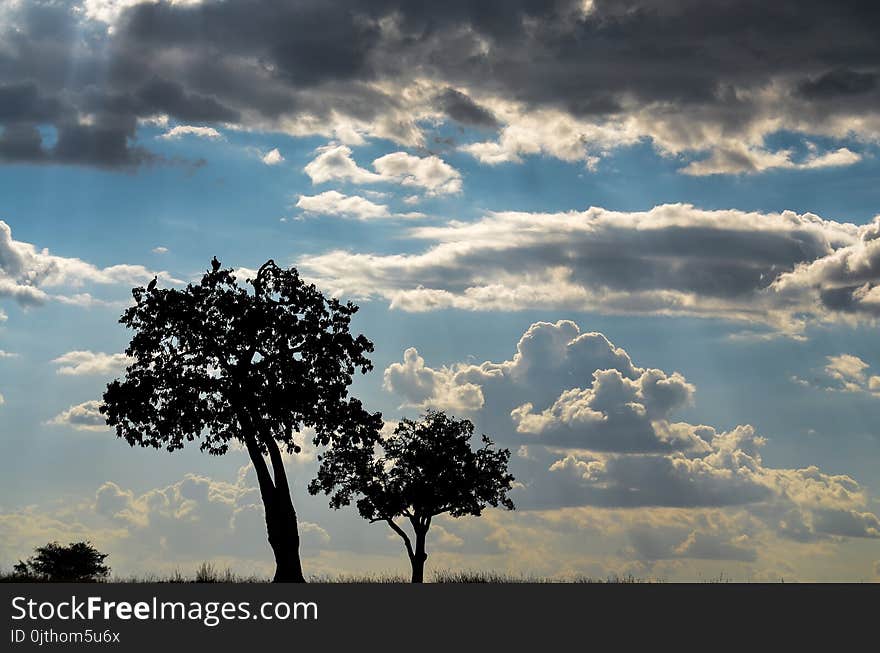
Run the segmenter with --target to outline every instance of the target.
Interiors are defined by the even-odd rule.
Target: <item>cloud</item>
[[[863,73],[842,68],[829,71],[813,78],[804,79],[797,87],[797,91],[803,96],[809,99],[816,99],[839,98],[867,93],[875,89],[878,77],[877,73]]]
[[[856,240],[836,249],[827,255],[811,261],[805,261],[795,266],[793,270],[783,272],[772,284],[773,293],[794,303],[807,304],[817,304],[826,310],[844,315],[880,316],[880,290],[877,285],[880,280],[880,215],[870,223],[859,227]]]
[[[851,562],[844,572],[835,567],[835,579],[858,578],[872,563],[846,535],[828,535],[820,541],[787,540],[764,520],[740,508],[639,508],[614,509],[580,506],[542,510],[487,511],[478,519],[438,518],[429,535],[430,564],[438,568],[531,570],[534,574],[560,578],[587,574],[598,579],[635,573],[641,578],[672,578],[693,581],[723,569],[726,577],[738,579],[827,578],[828,560],[846,558]],[[136,490],[115,478],[99,484],[95,492],[60,502],[0,511],[0,557],[13,561],[41,542],[89,539],[102,551],[110,553],[109,561],[117,574],[171,574],[177,569],[188,575],[205,559],[221,570],[227,565],[240,574],[271,575],[271,553],[267,543],[261,502],[251,467],[243,466],[231,479],[221,480],[191,473],[153,488]],[[303,559],[307,572],[334,574],[356,570],[404,569],[406,562],[392,533],[380,525],[370,527],[350,512],[328,512],[322,502],[299,501]],[[691,560],[690,565],[664,563]]]
[[[190,559],[212,555],[203,549],[206,539],[224,543],[211,552],[255,556],[269,552],[265,538],[258,535],[265,530],[262,506],[258,490],[250,483],[255,479],[247,477],[246,468],[242,468],[235,483],[219,481],[195,474],[187,474],[178,482],[138,494],[111,481],[106,482],[99,487],[95,496],[95,513],[125,528],[133,541],[148,541],[159,550],[179,558]],[[326,532],[313,524],[301,529],[307,547],[326,538]]]
[[[464,2],[407,5],[351,0],[291,4],[264,0],[137,2],[133,0],[14,3],[4,10],[3,44],[0,156],[9,161],[130,167],[158,160],[137,143],[137,124],[162,115],[181,124],[220,125],[331,138],[354,145],[368,138],[388,139],[404,147],[425,147],[426,132],[445,122],[501,133],[466,146],[479,160],[494,163],[540,154],[594,166],[613,149],[648,140],[662,153],[709,157],[689,171],[731,170],[731,143],[742,143],[753,159],[786,156],[766,149],[767,136],[784,131],[798,136],[873,141],[880,131],[878,71],[873,37],[878,17],[875,8],[853,0],[834,7],[783,0],[768,10],[764,3],[692,2],[556,0],[544,3],[489,0],[476,8]],[[45,142],[37,126],[52,125],[60,136],[56,144]],[[787,37],[780,40],[777,25],[788,25]],[[747,34],[747,47],[731,47]]]
[[[644,135],[631,120],[609,120],[598,124],[553,108],[543,109],[527,108],[515,103],[497,101],[488,103],[494,108],[495,114],[502,117],[505,123],[501,129],[497,140],[472,142],[459,146],[460,150],[472,155],[480,162],[489,165],[505,163],[520,163],[525,156],[544,155],[568,162],[585,162],[590,168],[595,166],[598,155],[620,147],[635,145]]]
[[[96,513],[125,528],[131,541],[138,542],[141,548],[154,547],[154,551],[177,559],[202,560],[220,555],[254,558],[270,557],[270,550],[265,537],[265,521],[262,503],[252,470],[247,466],[239,469],[235,482],[221,481],[188,472],[180,481],[139,494],[108,480],[96,491],[94,508]],[[326,530],[313,522],[300,519],[299,524],[303,552],[307,555],[328,544],[331,538]],[[216,543],[205,548],[206,539]]]
[[[345,145],[331,144],[317,149],[318,154],[315,159],[305,166],[304,171],[315,184],[331,181],[348,181],[356,184],[387,183],[398,183],[404,186],[417,187],[422,189],[429,195],[455,194],[461,191],[461,174],[437,156],[420,157],[401,152],[391,153],[378,158],[373,161],[374,172],[359,167],[352,157],[352,149]]]
[[[536,413],[531,403],[522,404],[510,411],[518,433],[533,435],[538,443],[603,451],[660,451],[695,447],[700,448],[705,445],[693,430],[672,425],[659,428],[652,420],[667,418],[671,411],[689,402],[695,389],[678,373],[668,376],[660,370],[645,370],[634,380],[623,376],[617,369],[593,371],[593,384],[587,389],[575,388],[562,393],[550,407]]]
[[[262,162],[267,165],[270,166],[278,165],[285,160],[278,149],[279,148],[275,148],[265,153],[261,158]]]
[[[118,308],[126,306],[126,301],[122,300],[107,300],[98,298],[89,293],[76,293],[64,295],[55,295],[51,298],[61,304],[86,308],[95,307],[111,307]]]
[[[423,359],[413,347],[406,350],[403,363],[392,364],[385,371],[385,389],[406,398],[412,406],[476,413],[485,407],[482,417],[520,444],[616,452],[650,452],[708,448],[696,432],[667,422],[672,412],[691,402],[695,388],[679,373],[667,374],[661,370],[635,367],[624,350],[614,346],[600,333],[582,333],[574,322],[562,321],[554,323],[534,323],[518,342],[515,358],[500,363],[486,362],[480,365],[461,364],[436,370],[426,366]]]
[[[859,394],[863,393],[880,397],[880,375],[868,374],[870,365],[859,357],[851,354],[841,354],[826,357],[827,363],[819,374],[815,375],[810,381],[796,376],[790,378],[794,382],[807,387],[815,387],[829,391],[853,393]]]
[[[582,454],[570,454],[549,466],[550,472],[558,476],[556,480],[571,496],[570,501],[597,505],[623,507],[660,506],[684,508],[736,506],[771,501],[777,492],[775,470],[764,470],[758,452],[764,441],[751,426],[741,426],[728,433],[717,433],[708,426],[687,428],[701,439],[702,446],[694,447],[695,451],[662,455],[613,455],[602,458],[586,457]],[[686,429],[688,425],[675,424],[679,429]]]
[[[880,223],[863,227],[826,220],[812,214],[743,212],[735,210],[703,210],[687,204],[669,204],[641,212],[617,212],[595,207],[562,213],[493,212],[474,222],[453,221],[441,226],[410,229],[408,236],[431,243],[420,253],[374,255],[339,251],[299,258],[300,269],[330,291],[364,298],[383,297],[393,308],[416,312],[450,308],[478,311],[561,309],[627,314],[642,313],[721,318],[797,334],[808,320],[824,321],[849,318],[841,313],[844,296],[823,294],[821,277],[829,278],[826,284],[859,285],[857,311],[873,307],[869,287],[880,275],[856,248],[873,248],[880,240],[866,240]],[[841,261],[850,251],[853,261]]]
[[[406,399],[406,406],[425,408],[429,407],[454,412],[466,412],[476,410],[482,407],[484,400],[480,387],[474,384],[456,382],[454,371],[448,368],[436,370],[426,367],[424,361],[415,348],[408,348],[404,353],[404,362],[391,364],[384,372],[384,388],[401,395]]]
[[[661,155],[668,157],[702,157],[681,168],[680,172],[690,175],[735,174],[755,174],[771,170],[810,170],[854,165],[865,157],[848,147],[838,147],[822,152],[808,139],[803,138],[808,154],[798,158],[791,149],[769,150],[765,137],[787,129],[806,135],[813,133],[833,138],[851,138],[853,128],[846,121],[813,131],[817,124],[802,120],[795,126],[779,119],[778,108],[785,101],[775,92],[765,90],[749,94],[749,101],[726,107],[716,117],[699,110],[699,103],[679,105],[664,103],[635,110],[621,108],[600,119],[554,108],[540,108],[504,99],[492,98],[485,102],[503,122],[497,139],[463,144],[458,148],[485,164],[520,163],[525,156],[545,155],[569,162],[583,162],[588,169],[595,170],[602,158],[619,149],[650,140]],[[732,106],[743,112],[735,118],[722,114]],[[870,140],[877,129],[877,124],[865,130],[865,138]],[[799,108],[792,106],[790,110],[795,116]]]
[[[438,96],[438,102],[444,113],[454,120],[465,125],[487,128],[497,128],[499,124],[497,119],[490,110],[480,105],[465,93],[453,88],[446,88]]]
[[[865,377],[864,370],[870,366],[855,355],[844,354],[836,356],[829,356],[825,371],[833,378],[843,383],[855,382],[859,384],[865,384]]]
[[[18,353],[9,352],[2,350],[0,350],[0,359],[10,358],[14,358],[18,357]]]
[[[91,400],[73,406],[63,411],[50,420],[47,424],[58,426],[67,426],[80,431],[110,431],[104,417],[99,410],[102,402],[95,400]]]
[[[164,133],[159,137],[168,140],[176,140],[189,135],[213,140],[222,138],[222,135],[214,128],[202,126],[178,125]]]
[[[169,252],[169,248],[162,246],[158,246],[150,250],[153,252],[152,253],[160,255],[165,254]]]
[[[327,191],[314,196],[300,195],[295,207],[301,208],[305,213],[323,215],[332,215],[346,217],[352,217],[362,220],[391,217],[387,205],[374,203],[360,196],[348,196],[335,191]]]
[[[392,213],[386,204],[378,204],[358,195],[348,196],[336,191],[327,191],[314,196],[300,195],[295,206],[303,210],[306,215],[323,215],[352,218],[366,220],[391,218],[400,219],[420,219],[426,217],[425,213],[417,212]]]
[[[403,397],[411,407],[462,411],[501,445],[526,450],[511,463],[520,486],[514,498],[522,509],[555,510],[568,507],[638,510],[672,509],[689,511],[716,510],[738,511],[771,536],[808,543],[855,537],[880,538],[877,517],[869,511],[866,491],[850,476],[829,474],[814,466],[799,468],[771,467],[765,464],[760,453],[767,440],[747,423],[722,432],[712,426],[676,421],[675,414],[694,400],[696,389],[681,373],[637,366],[626,352],[598,332],[584,332],[573,322],[562,320],[555,323],[536,322],[520,338],[513,357],[502,362],[461,363],[433,369],[411,348],[404,353],[404,363],[394,363],[385,370],[385,389]],[[754,548],[741,538],[707,534],[706,529],[677,530],[657,558],[704,557],[754,560]]]
[[[133,360],[124,354],[110,354],[85,350],[74,350],[66,353],[51,361],[60,367],[55,372],[60,375],[75,376],[94,375],[111,376],[123,370]]]
[[[821,154],[812,154],[800,162],[793,161],[791,151],[787,150],[771,152],[757,148],[750,148],[736,143],[724,148],[716,148],[709,158],[692,162],[681,170],[684,174],[696,176],[724,174],[752,174],[774,169],[793,169],[802,170],[849,166],[862,160],[862,156],[846,148],[841,148]]]
[[[461,174],[437,156],[419,157],[401,152],[395,152],[376,159],[373,163],[374,168],[385,178],[396,180],[404,186],[411,186],[423,188],[428,195],[454,194],[461,191]]]
[[[814,518],[814,525],[819,531],[833,535],[848,537],[880,538],[880,518],[869,512],[859,512],[837,509],[816,511]]]
[[[39,511],[28,508],[0,513],[0,554],[7,560],[22,556],[35,545],[54,540],[67,541],[90,540],[100,550],[110,554],[108,560],[115,574],[170,575],[177,571],[190,575],[205,560],[211,561],[220,572],[227,564],[238,574],[255,573],[262,577],[270,576],[271,551],[266,538],[262,502],[252,473],[244,466],[230,483],[188,472],[179,481],[137,492],[114,480],[102,482],[93,494],[61,506],[41,506]],[[300,519],[299,526],[303,554],[310,557],[330,543],[330,536],[324,528],[311,521]]]
[[[304,171],[310,178],[314,184],[340,180],[360,184],[373,183],[383,181],[381,175],[369,171],[358,166],[351,156],[352,152],[351,148],[345,145],[332,144],[318,148],[316,158],[305,166]]]
[[[117,284],[129,286],[143,283],[154,277],[173,283],[180,282],[164,271],[155,272],[140,265],[122,264],[101,268],[77,258],[69,258],[50,254],[47,249],[38,250],[34,245],[13,239],[11,227],[0,219],[0,298],[9,297],[24,306],[39,305],[51,299],[71,304],[88,305],[95,303],[89,294],[65,295],[52,295],[46,291],[58,288],[78,288],[86,284],[112,285]]]
[[[630,549],[635,558],[649,561],[683,559],[740,561],[745,562],[754,562],[758,557],[756,547],[747,534],[732,534],[725,528],[716,526],[710,530],[690,530],[678,524],[655,524],[637,524],[630,527],[626,534]]]

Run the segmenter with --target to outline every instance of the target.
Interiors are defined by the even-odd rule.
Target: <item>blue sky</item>
[[[270,560],[246,454],[235,450],[222,458],[131,449],[93,419],[77,422],[74,408],[99,399],[105,384],[124,369],[118,358],[130,336],[117,322],[134,286],[158,275],[166,287],[196,280],[216,255],[226,266],[254,269],[270,257],[362,305],[354,326],[375,342],[374,369],[353,390],[389,422],[434,406],[469,418],[514,452],[518,512],[439,523],[429,565],[504,569],[545,574],[636,575],[688,581],[724,573],[736,579],[871,580],[880,575],[880,365],[872,291],[880,280],[871,231],[880,201],[876,114],[856,91],[830,109],[816,98],[831,72],[820,60],[793,72],[780,52],[769,69],[740,78],[709,67],[719,86],[738,85],[743,112],[733,120],[720,99],[662,100],[635,86],[614,91],[639,101],[603,115],[566,110],[579,91],[547,90],[539,78],[481,81],[479,65],[430,60],[428,32],[411,76],[384,60],[388,43],[366,56],[375,66],[369,92],[337,71],[304,92],[286,77],[254,77],[252,93],[289,93],[290,109],[273,115],[245,94],[212,86],[204,69],[183,67],[177,79],[163,56],[209,52],[211,30],[188,46],[137,30],[149,7],[90,4],[16,6],[0,16],[2,30],[27,27],[14,47],[44,46],[45,30],[75,24],[87,45],[69,50],[85,72],[99,60],[112,70],[152,37],[156,55],[149,76],[177,81],[200,111],[167,101],[134,108],[122,142],[128,153],[147,151],[151,160],[136,163],[67,157],[57,145],[71,124],[32,103],[30,117],[0,117],[7,140],[23,125],[36,125],[43,137],[41,153],[15,158],[0,141],[0,217],[12,232],[0,251],[0,453],[0,567],[48,540],[90,536],[121,574],[193,568],[204,559],[265,574]],[[314,470],[313,451],[288,463],[306,535],[303,548],[307,573],[399,569],[406,565],[397,543],[347,509],[335,514],[302,490]],[[122,119],[108,108],[93,111],[89,92],[126,93],[134,82],[58,80],[4,53],[0,85],[11,92],[32,83],[40,96],[69,103],[82,128]],[[674,430],[681,443],[632,452],[600,441],[622,442],[637,425],[664,446]],[[449,25],[468,24],[490,42],[502,72],[508,35],[457,14]],[[603,398],[602,371],[613,373],[636,399]],[[646,384],[655,370],[681,397],[652,400]],[[162,5],[181,25],[213,4]],[[632,506],[613,493],[632,481],[628,465],[644,465]],[[620,347],[635,367],[608,368],[605,347]],[[535,42],[536,57],[553,69],[583,61],[548,60],[546,44]],[[585,35],[607,4],[599,2],[579,18]],[[615,421],[634,401],[644,413],[631,426]],[[252,43],[221,59],[245,67]],[[229,541],[229,547],[198,547],[204,537]],[[584,354],[591,331],[608,338]],[[808,120],[791,108],[798,91]],[[329,153],[322,178],[313,166]],[[673,12],[688,31],[687,10]],[[484,361],[503,375],[485,377]]]

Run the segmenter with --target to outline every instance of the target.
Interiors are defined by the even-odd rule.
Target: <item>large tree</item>
[[[301,452],[297,437],[310,428],[315,446],[338,442],[342,447],[373,442],[382,423],[380,414],[369,414],[358,399],[347,396],[356,369],[365,373],[373,368],[366,354],[373,351],[373,344],[362,335],[352,336],[348,327],[357,306],[326,298],[315,286],[304,283],[294,268],[283,269],[270,260],[240,286],[232,269],[222,269],[216,257],[201,281],[181,289],[156,287],[156,281],[133,290],[134,305],[126,310],[119,322],[136,331],[125,353],[133,359],[123,378],[108,384],[101,410],[108,422],[131,445],[179,450],[189,441],[201,440],[200,449],[215,456],[227,453],[231,440],[244,444],[255,470],[264,506],[269,541],[276,561],[275,582],[303,582],[297,521],[281,451],[293,454]]]
[[[475,426],[468,420],[451,418],[442,412],[429,411],[418,421],[403,419],[397,426],[392,435],[381,439],[374,444],[369,442],[345,443],[331,448],[322,455],[318,476],[310,483],[309,490],[313,495],[322,492],[330,495],[330,507],[339,508],[355,501],[360,515],[371,522],[385,521],[403,541],[412,567],[412,583],[423,582],[427,536],[433,517],[446,513],[454,517],[469,515],[479,516],[487,505],[515,509],[508,495],[515,477],[508,473],[509,449],[495,449],[488,436],[482,435],[483,446],[475,450],[471,446]],[[406,518],[412,527],[413,538],[394,520]]]

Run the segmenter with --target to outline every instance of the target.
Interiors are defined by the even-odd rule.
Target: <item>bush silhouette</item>
[[[71,543],[66,546],[61,545],[57,542],[51,542],[35,549],[35,554],[25,562],[19,561],[14,568],[14,575],[18,577],[29,577],[40,580],[72,582],[93,582],[107,577],[111,569],[103,563],[109,554],[102,554],[87,541]]]
[[[393,435],[378,442],[381,452],[371,444],[364,446],[333,447],[322,456],[318,475],[308,488],[312,494],[323,492],[331,496],[330,506],[337,509],[355,500],[359,514],[372,522],[384,521],[403,539],[412,568],[412,582],[423,582],[427,535],[433,517],[446,513],[454,517],[469,515],[479,516],[486,505],[499,506],[512,510],[514,505],[507,495],[515,478],[506,471],[511,452],[507,449],[495,450],[490,439],[482,435],[483,447],[474,451],[470,445],[475,429],[468,419],[457,420],[439,411],[429,411],[418,422],[405,419],[399,423]],[[394,521],[402,516],[408,519],[413,530],[414,539]]]
[[[304,582],[300,559],[298,526],[281,451],[296,454],[302,450],[294,438],[306,428],[314,429],[313,444],[374,442],[382,425],[381,415],[366,413],[360,401],[347,395],[355,370],[365,373],[373,368],[366,354],[373,351],[373,344],[362,335],[355,337],[348,332],[351,316],[358,310],[355,305],[325,298],[319,290],[301,280],[295,268],[281,269],[270,259],[245,286],[239,285],[232,269],[223,269],[215,257],[202,280],[181,290],[157,288],[156,280],[132,291],[135,304],[125,312],[119,322],[136,331],[125,353],[134,359],[123,378],[108,385],[101,410],[118,435],[131,445],[179,450],[189,441],[201,439],[201,450],[213,455],[226,454],[231,440],[245,445],[255,470],[265,510],[268,537],[276,562],[275,581]]]

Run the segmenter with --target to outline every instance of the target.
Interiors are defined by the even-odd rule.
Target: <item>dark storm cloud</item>
[[[440,106],[447,115],[454,120],[465,125],[469,125],[481,127],[497,127],[499,123],[493,114],[466,95],[452,88],[447,88],[438,98]]]
[[[59,130],[57,144],[49,151],[56,162],[86,164],[102,167],[129,167],[154,160],[155,156],[142,148],[130,146],[129,140],[133,135],[131,131],[112,127],[108,128],[89,125],[66,125]]]
[[[0,119],[4,124],[17,123],[41,123],[54,122],[68,112],[60,101],[56,98],[48,98],[41,95],[39,90],[35,84],[31,82],[0,86]]]
[[[0,136],[0,159],[31,163],[55,162],[92,165],[102,167],[131,167],[155,158],[143,149],[131,146],[130,141],[134,136],[136,123],[133,117],[120,113],[117,120],[111,120],[105,115],[96,123],[77,123],[75,110],[57,98],[43,95],[33,82],[11,84],[0,87],[0,123],[4,127]],[[38,126],[53,125],[57,137],[53,145],[47,146]]]
[[[85,92],[97,84],[101,60],[95,54],[107,40],[93,24],[79,21],[73,4],[61,2],[48,3],[26,3],[6,9],[0,16],[0,29],[4,44],[0,58],[0,158],[6,161],[33,163],[68,163],[113,168],[129,168],[154,158],[144,150],[133,145],[137,116],[128,112],[112,121],[86,119]],[[53,143],[46,143],[40,127],[53,127],[55,134]]]
[[[391,0],[209,0],[196,5],[149,1],[118,12],[93,15],[81,2],[60,0],[13,5],[0,12],[0,82],[5,92],[0,123],[64,127],[91,113],[117,130],[113,138],[100,130],[67,130],[66,138],[95,136],[84,157],[33,148],[33,131],[17,128],[4,135],[4,156],[124,167],[148,159],[134,141],[136,120],[160,112],[179,122],[241,122],[249,126],[277,128],[281,119],[296,122],[307,116],[318,123],[336,117],[385,122],[371,133],[411,144],[416,141],[413,108],[397,90],[419,79],[435,86],[418,110],[439,112],[460,123],[494,129],[503,121],[480,97],[519,101],[528,110],[550,108],[592,121],[651,110],[661,119],[645,119],[642,135],[652,137],[668,149],[715,149],[712,133],[735,138],[747,133],[757,114],[771,106],[784,118],[813,121],[819,130],[845,129],[829,119],[877,118],[880,10],[875,3],[855,0],[840,2],[688,0],[583,0],[408,3]],[[780,88],[770,104],[761,105],[755,93]],[[748,158],[731,169],[755,169]],[[871,131],[870,119],[859,128]]]
[[[42,147],[42,137],[38,129],[34,125],[8,124],[0,136],[0,159],[4,160],[34,163],[42,162],[48,156]]]
[[[877,86],[877,73],[864,73],[847,70],[836,70],[824,74],[816,78],[806,80],[798,86],[798,91],[805,97],[811,99],[834,99],[843,96],[851,96],[870,92]]]
[[[177,83],[156,78],[150,81],[138,90],[136,97],[140,102],[142,107],[139,113],[150,111],[172,115],[183,121],[201,122],[236,121],[241,117],[238,113],[223,106],[213,98],[187,93],[181,85]]]
[[[133,8],[126,19],[123,39],[160,48],[171,46],[190,48],[217,48],[225,54],[259,55],[282,76],[297,85],[314,85],[330,80],[363,79],[369,76],[368,53],[379,44],[379,30],[373,18],[353,4],[334,2],[290,2],[245,0],[237,2],[209,2],[202,5],[177,7],[166,3],[145,3]]]
[[[809,71],[820,73],[833,63],[858,59],[875,66],[880,49],[873,34],[880,12],[868,2],[746,2],[638,0],[624,2],[599,0],[584,14],[582,1],[552,1],[407,3],[380,0],[370,1],[280,2],[276,0],[246,0],[186,6],[146,3],[129,11],[121,38],[130,43],[148,43],[155,47],[216,48],[220,51],[263,56],[294,83],[303,84],[404,73],[405,68],[433,69],[446,77],[498,87],[508,95],[537,102],[551,102],[592,113],[602,106],[613,111],[617,106],[608,93],[623,90],[646,99],[676,99],[687,102],[712,101],[724,84],[762,81],[773,75]],[[488,42],[488,53],[468,58],[449,47],[463,31]],[[379,20],[394,16],[397,30],[380,30]]]

